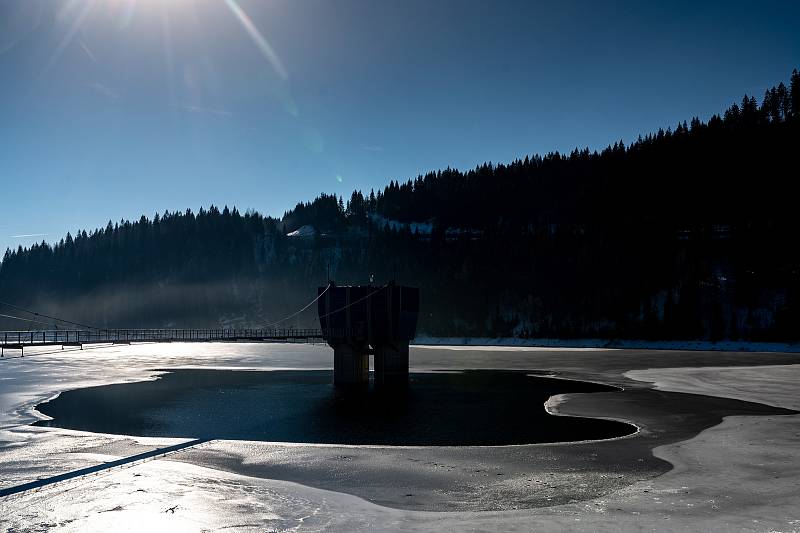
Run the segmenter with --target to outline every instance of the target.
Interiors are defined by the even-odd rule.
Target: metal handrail
[[[228,340],[315,339],[323,339],[323,330],[286,328],[278,329],[261,329],[247,328],[241,329],[229,328],[215,329],[185,328],[175,329],[158,328],[150,329],[56,330],[0,331],[0,346],[24,346],[56,344],[75,344],[113,342],[217,341]]]

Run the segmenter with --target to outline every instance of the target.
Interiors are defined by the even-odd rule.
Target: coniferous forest
[[[213,206],[199,211],[169,212],[133,221],[109,222],[105,228],[68,234],[54,246],[47,243],[6,251],[0,270],[1,300],[100,327],[259,327],[287,315],[309,301],[329,276],[341,284],[391,281],[420,286],[422,298],[419,331],[429,335],[793,341],[800,339],[800,262],[797,182],[800,178],[800,77],[795,69],[787,86],[782,82],[758,99],[749,95],[705,123],[697,118],[644,136],[629,144],[618,141],[599,152],[586,150],[530,156],[504,165],[487,163],[466,172],[447,168],[403,182],[391,181],[382,191],[354,191],[349,199],[325,194],[286,212],[280,219]],[[315,327],[314,309],[281,326]],[[45,328],[49,325],[1,319],[3,329]]]

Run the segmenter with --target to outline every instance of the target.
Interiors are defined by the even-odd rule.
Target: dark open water
[[[55,399],[39,405],[37,409],[55,420],[36,422],[41,425],[104,433],[150,436],[274,441],[309,443],[405,445],[499,445],[611,438],[632,433],[636,428],[626,423],[603,420],[548,415],[543,405],[550,396],[563,393],[590,392],[609,392],[617,389],[600,385],[528,376],[525,372],[476,370],[459,373],[414,373],[406,389],[377,390],[373,387],[344,391],[334,390],[331,371],[247,371],[186,369],[171,371],[155,381],[99,386],[64,392]]]

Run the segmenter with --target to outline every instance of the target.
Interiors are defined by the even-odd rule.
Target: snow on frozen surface
[[[0,499],[0,531],[347,531],[613,531],[640,530],[709,531],[800,531],[800,497],[796,489],[800,475],[795,436],[800,430],[800,415],[762,417],[730,417],[688,441],[658,447],[653,453],[677,466],[673,471],[591,500],[547,507],[497,512],[421,512],[383,507],[355,496],[262,477],[243,475],[182,461],[179,456],[129,465]],[[0,362],[0,486],[5,487],[126,456],[131,446],[164,446],[175,439],[142,439],[27,426],[33,419],[32,406],[62,390],[101,384],[154,378],[159,368],[198,367],[265,369],[294,368],[330,368],[331,351],[323,346],[227,344],[194,345],[177,343],[73,350],[29,350],[23,359],[8,353]],[[647,370],[628,374],[632,378],[656,382],[661,389],[757,399],[780,406],[798,395],[797,365],[715,369],[708,368]],[[206,453],[224,454],[229,441],[218,441]],[[253,461],[259,461],[259,447],[253,445]],[[503,351],[495,351],[491,357],[508,357]],[[330,447],[313,453],[331,455]]]
[[[800,411],[800,364],[794,365],[781,365],[738,367],[709,367],[631,370],[625,373],[626,377],[639,381],[653,382],[656,389],[695,394],[703,394],[765,404]]]
[[[135,531],[157,532],[244,531],[320,531],[326,529],[334,518],[340,530],[368,530],[368,522],[352,510],[347,517],[338,513],[336,508],[347,506],[356,511],[366,503],[355,497],[308,488],[292,483],[252,478],[174,461],[160,461],[148,462],[59,485],[49,486],[32,493],[0,500],[0,530],[43,531],[49,530],[82,532]],[[108,460],[108,456],[93,454],[86,459],[96,463]]]

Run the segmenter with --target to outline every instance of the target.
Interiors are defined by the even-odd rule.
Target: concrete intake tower
[[[318,312],[323,338],[334,349],[334,385],[368,384],[369,380],[369,355],[374,354],[374,377],[376,385],[408,383],[409,367],[409,341],[415,337],[419,306],[419,289],[390,283],[381,287],[367,286],[337,286],[332,281],[329,286],[319,288]]]

